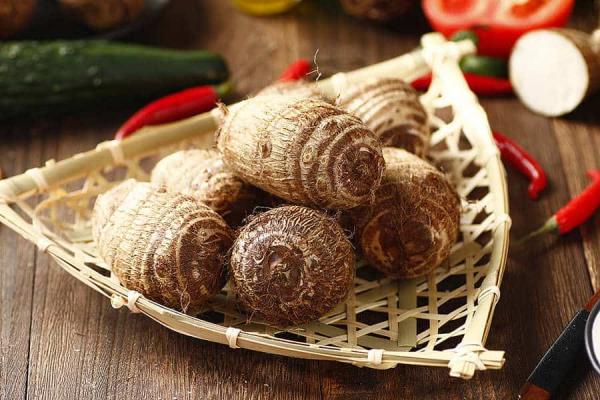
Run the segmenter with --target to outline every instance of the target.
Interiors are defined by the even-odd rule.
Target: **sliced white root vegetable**
[[[588,95],[600,88],[600,53],[596,52],[590,35],[578,31],[565,29],[535,30],[521,37],[516,44],[509,61],[510,78],[516,93],[524,104],[534,112],[547,116],[558,116],[566,114],[574,110],[584,99]]]

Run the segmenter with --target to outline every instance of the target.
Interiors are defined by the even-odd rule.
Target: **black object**
[[[582,309],[575,315],[557,339],[544,355],[527,380],[526,384],[522,389],[518,398],[525,399],[549,399],[565,377],[573,367],[576,361],[581,355],[581,351],[584,346],[584,333],[587,321],[590,314],[588,310]]]
[[[593,322],[600,313],[600,289],[588,301],[584,306],[573,318],[558,338],[544,355],[527,380],[526,384],[520,389],[519,399],[528,400],[546,400],[551,398],[553,394],[564,378],[570,371],[581,354],[582,349],[587,345],[591,361],[599,372],[598,355],[594,355],[591,333]]]
[[[596,322],[600,317],[600,303],[597,303],[592,310],[590,314],[586,325],[585,332],[585,344],[588,356],[592,365],[596,372],[600,374],[600,355],[595,352],[594,346],[593,329]]]

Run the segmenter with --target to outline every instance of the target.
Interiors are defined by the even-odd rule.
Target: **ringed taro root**
[[[458,195],[442,173],[425,161],[403,150],[394,148],[384,148],[383,152],[387,167],[385,175],[373,205],[357,208],[350,212],[355,225],[358,244],[364,256],[372,265],[391,277],[409,279],[425,275],[437,267],[448,255],[457,238],[459,228],[460,204]]]
[[[385,22],[403,16],[409,12],[416,3],[416,0],[341,0],[341,5],[348,14],[358,17],[380,22]]]
[[[232,226],[238,226],[246,216],[251,214],[255,207],[260,205],[268,195],[238,178],[225,166],[219,153],[215,150],[183,150],[172,154],[164,158],[157,164],[152,172],[151,181],[157,185],[164,186],[170,191],[189,195],[204,203],[219,214]]]
[[[347,209],[370,201],[381,179],[384,167],[380,144],[374,134],[355,117],[332,105],[318,99],[278,95],[265,95],[253,98],[241,103],[228,112],[218,134],[218,146],[223,155],[224,161],[236,174],[249,183],[293,203],[339,209]]]
[[[25,29],[31,20],[38,3],[38,0],[0,0],[0,38],[4,38],[20,32]]]
[[[163,188],[157,188],[148,183],[140,183],[129,179],[99,197],[94,207],[92,221],[94,238],[100,255],[123,285],[129,289],[138,291],[148,298],[172,308],[192,312],[197,310],[223,287],[226,278],[225,255],[232,242],[232,232],[223,219],[208,207],[187,196],[169,193]]]
[[[59,4],[63,10],[90,28],[96,30],[100,30],[109,29],[126,23],[134,20],[142,11],[145,4],[145,0],[59,0]]]
[[[420,102],[418,93],[407,83],[399,79],[392,79],[386,78],[373,80],[353,87],[341,94],[337,101],[338,106],[362,120],[380,139],[382,146],[389,146],[402,148],[423,158],[427,152],[431,134],[428,122],[427,113]]]
[[[353,284],[354,268],[354,256],[352,247],[340,226],[334,221],[322,213],[311,209],[299,206],[282,206],[258,215],[242,228],[232,250],[230,268],[234,289],[241,303],[251,312],[273,325],[283,327],[303,324],[317,319],[329,311],[344,299]]]

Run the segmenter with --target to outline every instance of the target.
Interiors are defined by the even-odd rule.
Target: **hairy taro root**
[[[152,183],[166,187],[168,191],[177,192],[191,196],[204,203],[219,214],[233,227],[238,226],[246,216],[250,215],[256,207],[264,203],[268,195],[235,176],[223,162],[220,154],[215,150],[183,150],[172,154],[161,160],[152,171]]]
[[[402,148],[423,158],[427,152],[431,134],[428,122],[428,116],[420,101],[417,91],[413,89],[411,85],[399,79],[384,78],[372,80],[366,83],[355,86],[340,95],[336,103],[339,107],[361,119],[380,139],[382,146],[389,146]]]
[[[103,30],[108,29],[133,21],[142,11],[145,4],[145,0],[59,0],[59,4],[65,12],[92,29],[97,30]]]
[[[451,247],[456,241],[459,229],[460,201],[456,192],[441,172],[425,161],[403,150],[394,148],[384,148],[383,152],[387,167],[385,176],[379,189],[374,204],[352,210],[351,214],[356,230],[357,243],[364,256],[372,265],[391,277],[408,279],[426,275],[438,266],[449,254]]]
[[[354,256],[352,247],[340,226],[333,220],[321,212],[299,206],[282,206],[258,215],[242,228],[233,246],[230,263],[230,273],[235,291],[241,303],[252,313],[270,324],[281,327],[304,324],[319,318],[345,299],[353,284],[354,270]]]
[[[318,99],[278,95],[265,95],[255,97],[237,105],[228,112],[218,134],[218,146],[223,155],[224,161],[236,174],[246,181],[268,192],[294,203],[328,208],[347,209],[371,201],[383,173],[384,163],[379,142],[373,133],[357,118],[330,104]]]
[[[38,2],[37,0],[0,0],[0,38],[4,38],[17,33],[25,29],[31,20]]]
[[[415,0],[340,0],[342,6],[347,13],[357,17],[380,22],[385,22],[406,15],[412,8],[416,2]]]
[[[99,197],[93,209],[92,223],[93,235],[100,255],[123,285],[129,289],[138,291],[146,297],[169,307],[189,312],[196,311],[223,287],[226,279],[225,256],[233,241],[232,232],[223,219],[209,208],[191,197],[167,192],[164,188],[157,188],[150,184],[127,180]]]

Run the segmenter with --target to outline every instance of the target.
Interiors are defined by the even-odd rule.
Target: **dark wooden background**
[[[334,363],[297,360],[229,348],[192,339],[173,333],[144,317],[112,309],[107,300],[62,272],[48,257],[37,252],[34,246],[4,227],[0,227],[0,397],[4,399],[36,398],[59,399],[189,399],[193,398],[228,399],[513,399],[533,366],[600,281],[600,214],[580,229],[556,241],[549,239],[522,255],[512,251],[487,347],[506,351],[507,362],[502,370],[479,372],[471,382],[449,378],[447,369],[402,366],[382,372]],[[222,53],[228,60],[237,82],[239,97],[268,84],[289,61],[299,57],[312,57],[318,48],[318,60],[323,73],[354,68],[396,56],[414,47],[427,26],[418,15],[406,23],[386,28],[358,22],[327,7],[320,8],[313,2],[285,16],[262,19],[241,15],[226,0],[174,0],[155,25],[137,34],[133,39],[181,48],[208,48]],[[514,236],[518,236],[538,225],[587,184],[586,169],[600,167],[600,96],[594,97],[578,112],[564,119],[547,119],[528,112],[515,98],[483,99],[492,127],[518,139],[547,169],[551,186],[536,203],[526,198],[526,181],[509,168],[508,175]],[[111,137],[115,129],[133,109],[127,109],[0,125],[0,164],[5,176],[16,175],[49,159],[63,159]],[[584,356],[570,378],[562,387],[559,399],[600,399],[600,377],[593,375]],[[572,25],[590,30],[597,21],[590,1],[580,1]]]

